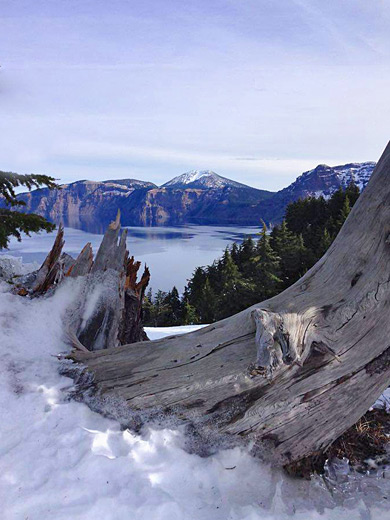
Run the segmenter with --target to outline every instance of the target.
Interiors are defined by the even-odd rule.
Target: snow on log
[[[229,318],[187,335],[89,353],[79,351],[72,354],[75,360],[84,364],[100,395],[119,398],[134,411],[172,413],[207,435],[216,433],[244,439],[255,439],[259,454],[277,464],[285,465],[326,449],[329,445],[360,418],[389,384],[390,374],[390,143],[377,165],[368,186],[360,197],[338,236],[324,257],[299,281],[282,293]]]

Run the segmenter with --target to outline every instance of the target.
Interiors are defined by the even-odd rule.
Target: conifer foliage
[[[234,243],[224,251],[223,256],[206,267],[198,267],[189,281],[181,299],[176,288],[166,294],[160,291],[154,296],[149,292],[145,311],[144,322],[149,325],[160,326],[208,323],[228,317],[258,302],[274,296],[294,283],[321,258],[334,240],[348,215],[359,196],[359,189],[352,183],[344,192],[341,188],[329,199],[311,197],[288,204],[284,221],[270,232],[264,223],[256,238],[246,237],[241,244]]]
[[[23,212],[15,210],[15,208],[24,206],[25,202],[17,198],[16,189],[20,186],[25,186],[28,190],[45,186],[51,189],[58,188],[53,177],[38,174],[22,175],[14,173],[0,171],[0,249],[7,248],[11,236],[16,237],[20,242],[22,232],[28,235],[32,232],[38,232],[42,230],[49,232],[55,229],[55,225],[49,222],[41,216],[34,214],[27,214]]]

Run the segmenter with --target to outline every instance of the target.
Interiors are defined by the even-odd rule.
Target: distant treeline
[[[196,268],[181,297],[175,287],[169,292],[158,291],[154,296],[150,290],[145,299],[144,308],[144,324],[151,326],[168,326],[201,323],[210,323],[230,316],[254,304],[274,296],[294,283],[323,256],[335,238],[360,194],[359,188],[352,184],[344,192],[341,188],[328,199],[311,197],[291,203],[287,207],[283,222],[268,233],[265,223],[256,238],[247,237],[240,245],[236,243],[226,248],[222,257],[209,266]]]

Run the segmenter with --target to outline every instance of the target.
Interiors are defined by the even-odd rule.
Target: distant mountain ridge
[[[318,198],[322,196],[327,199],[336,191],[340,188],[345,189],[352,182],[358,186],[361,191],[365,189],[376,165],[376,162],[366,162],[362,163],[350,163],[333,167],[323,164],[319,165],[315,168],[300,175],[292,184],[276,193],[273,197],[262,206],[263,216],[264,220],[277,223],[283,218],[286,207],[291,202],[312,196]]]
[[[192,170],[192,171],[185,173],[174,178],[161,186],[163,188],[167,188],[184,189],[188,188],[201,189],[218,189],[227,187],[244,188],[252,188],[246,185],[221,176],[210,170]]]
[[[61,190],[40,189],[18,195],[26,202],[25,211],[37,213],[54,222],[62,221],[72,227],[99,230],[115,217],[117,210],[121,209],[123,225],[134,226],[158,226],[181,225],[189,223],[207,225],[258,225],[262,219],[271,224],[279,222],[283,217],[285,209],[289,202],[310,196],[329,198],[340,186],[344,189],[353,181],[361,190],[365,188],[375,167],[374,161],[336,166],[319,165],[312,170],[303,173],[289,186],[276,193],[257,189],[221,176],[210,170],[194,170],[178,176],[159,187],[151,182],[129,179],[98,181],[85,180],[63,185]]]
[[[288,190],[289,193],[299,192],[300,196],[323,196],[328,199],[335,191],[341,187],[344,189],[352,182],[356,184],[361,191],[366,187],[376,163],[374,162],[366,162],[362,163],[351,163],[344,165],[332,167],[324,164],[319,165],[315,168],[304,173],[298,177],[296,181],[282,191]]]

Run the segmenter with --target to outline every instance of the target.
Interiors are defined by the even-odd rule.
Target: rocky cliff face
[[[67,185],[63,185],[60,190],[52,191],[46,188],[22,194],[19,197],[26,202],[25,211],[37,213],[54,222],[62,221],[72,227],[89,229],[93,231],[99,231],[116,217],[117,209],[121,210],[123,225],[146,226],[180,225],[187,222],[228,225],[241,221],[244,225],[254,219],[246,215],[242,221],[239,208],[257,204],[273,193],[244,186],[237,183],[238,187],[228,185],[218,188],[159,188],[152,183],[130,180],[100,182],[88,181],[80,181]]]
[[[317,198],[321,196],[328,198],[341,187],[344,189],[352,182],[356,184],[362,192],[365,188],[375,167],[376,162],[365,162],[363,163],[353,163],[332,167],[325,165],[319,165],[312,170],[306,172],[299,176],[294,183],[273,195],[270,199],[260,203],[256,211],[262,213],[264,220],[271,223],[276,223],[282,220],[286,208],[289,203],[294,201],[312,196]]]
[[[376,163],[372,162],[367,162],[363,163],[352,163],[340,166],[332,167],[325,165],[319,165],[314,169],[304,173],[292,184],[280,192],[298,198],[303,198],[311,196],[329,198],[335,191],[341,187],[344,189],[352,182],[356,184],[361,191],[365,188],[370,178]]]
[[[37,213],[54,222],[63,221],[67,225],[74,227],[88,227],[93,224],[105,226],[106,222],[115,218],[118,207],[123,207],[133,194],[145,193],[149,190],[158,187],[152,183],[131,179],[107,181],[100,182],[84,180],[61,186],[59,190],[40,189],[21,194],[20,198],[26,202],[25,211]]]
[[[376,163],[368,162],[332,167],[321,165],[303,174],[288,187],[276,193],[259,190],[225,178],[209,171],[193,171],[173,179],[160,188],[152,183],[129,179],[99,182],[89,181],[80,181],[62,186],[62,189],[53,191],[42,189],[19,195],[26,203],[26,211],[37,213],[55,222],[63,221],[67,225],[92,231],[102,231],[109,221],[114,219],[119,208],[122,212],[122,225],[137,226],[165,226],[192,223],[208,225],[258,225],[263,218],[267,223],[275,223],[281,220],[288,203],[307,196],[328,197],[340,187],[345,188],[350,182],[354,182],[364,190]]]

